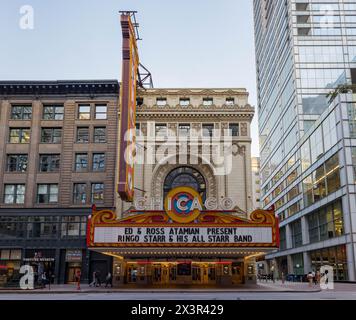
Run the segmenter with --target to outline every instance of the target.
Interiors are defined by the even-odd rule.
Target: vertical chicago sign
[[[121,23],[123,39],[123,54],[122,79],[120,97],[121,101],[120,116],[120,134],[119,157],[118,192],[122,200],[132,202],[134,195],[134,164],[136,153],[135,137],[136,107],[136,93],[137,79],[139,60],[137,45],[134,27],[131,21],[130,15],[126,14],[121,14]]]

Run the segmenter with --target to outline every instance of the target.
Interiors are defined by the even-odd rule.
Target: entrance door
[[[208,273],[207,275],[208,279],[208,283],[211,284],[216,284],[216,266],[214,265],[209,265],[207,269]]]
[[[161,270],[162,270],[161,283],[163,285],[168,285],[169,283],[169,266],[167,265],[162,265]]]
[[[199,265],[193,265],[192,268],[192,280],[193,284],[202,284],[203,281],[202,276],[202,271],[203,267]]]
[[[159,264],[155,265],[153,265],[153,280],[152,278],[153,284],[161,284],[162,280],[162,266]]]
[[[133,284],[137,283],[138,269],[136,265],[128,265],[127,270],[127,283],[129,284]]]
[[[233,284],[242,284],[243,282],[243,263],[241,262],[239,263],[233,263],[232,266],[232,280]]]
[[[173,265],[170,265],[169,270],[170,274],[169,275],[169,280],[170,284],[176,284],[177,278],[177,266],[175,264],[171,264]]]
[[[201,269],[202,275],[202,282],[204,285],[208,285],[209,283],[209,275],[208,270],[209,272],[209,267],[208,265],[204,265]]]
[[[67,276],[67,283],[75,283],[76,281],[76,275],[79,273],[77,272],[81,272],[81,266],[77,264],[74,264],[68,263]]]

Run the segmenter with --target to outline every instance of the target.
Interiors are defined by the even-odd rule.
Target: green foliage
[[[349,91],[356,92],[356,85],[354,84],[342,84],[344,85],[340,85],[334,90],[327,94],[327,98],[329,98],[329,103],[332,103],[339,94],[345,94],[351,92]]]

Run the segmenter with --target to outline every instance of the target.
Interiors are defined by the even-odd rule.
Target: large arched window
[[[193,168],[189,167],[179,167],[170,172],[167,176],[164,183],[164,198],[166,198],[167,194],[173,189],[184,186],[193,188],[195,190],[200,194],[205,203],[206,197],[206,183],[204,178],[200,172]]]

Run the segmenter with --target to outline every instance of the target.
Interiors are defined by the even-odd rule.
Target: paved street
[[[115,293],[86,293],[76,294],[72,293],[52,294],[45,295],[43,294],[13,294],[5,293],[0,295],[0,300],[356,300],[356,292],[315,292],[311,293],[291,292],[240,292],[236,293],[232,292],[220,292],[200,293],[196,292],[190,293],[186,291],[183,295],[181,292],[173,293],[146,293],[142,292],[134,293]]]
[[[73,286],[65,286],[55,287],[52,292],[44,291],[40,291],[28,293],[18,292],[0,292],[0,300],[356,300],[356,284],[335,284],[335,290],[321,291],[317,287],[309,288],[307,284],[295,283],[289,283],[285,284],[277,283],[261,283],[254,287],[246,289],[237,290],[216,290],[212,289],[192,290],[161,290],[157,289],[127,290],[112,290],[103,288],[97,289],[83,288],[82,292],[73,292]]]

